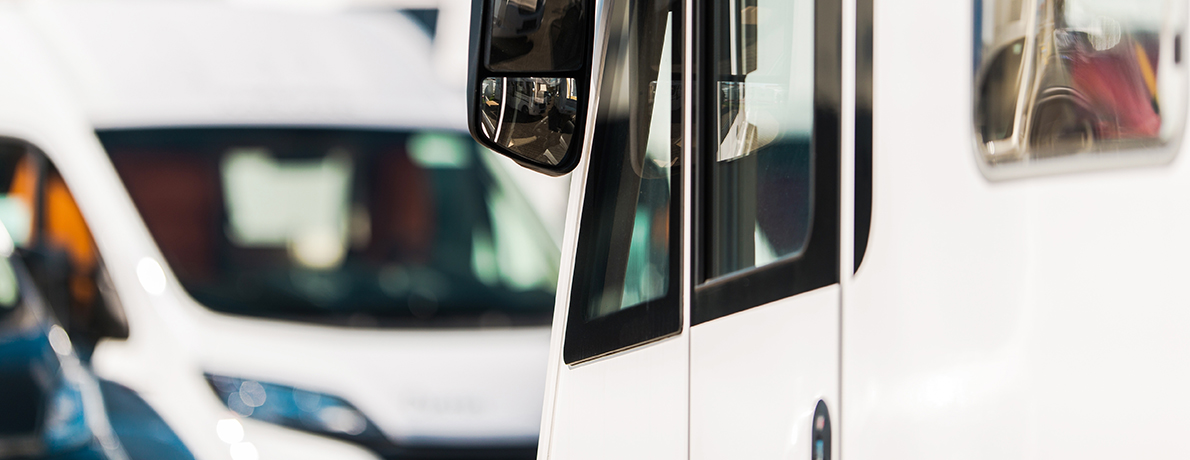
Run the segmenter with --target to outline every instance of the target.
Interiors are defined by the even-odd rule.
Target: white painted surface
[[[30,10],[91,123],[98,128],[189,125],[286,124],[291,125],[410,126],[464,128],[465,103],[461,89],[441,85],[431,68],[430,39],[403,15],[387,12],[327,12],[258,8],[233,8],[224,3],[195,0],[160,2],[145,0],[60,1],[32,2]]]
[[[204,314],[196,323],[203,333],[199,343],[190,344],[206,372],[287,385],[341,396],[356,405],[393,440],[403,444],[522,445],[536,441],[545,374],[548,328],[425,330],[394,330],[325,327]]]
[[[1185,458],[1190,447],[1179,439],[1190,427],[1190,334],[1185,258],[1190,255],[1190,217],[1182,210],[1190,197],[1190,174],[1183,149],[1173,164],[1041,177],[992,183],[979,174],[972,151],[969,22],[953,18],[971,18],[970,2],[921,1],[913,9],[876,1],[875,202],[871,239],[864,265],[843,296],[843,441],[848,459],[891,458]]]
[[[818,400],[824,400],[832,411],[838,409],[839,286],[833,285],[694,326],[690,331],[690,460],[755,458],[778,459],[808,459],[810,452],[811,423]]]
[[[552,437],[547,458],[582,460],[586,459],[675,460],[687,458],[687,384],[688,342],[683,335],[618,354],[614,359],[599,360],[559,371],[553,411]]]

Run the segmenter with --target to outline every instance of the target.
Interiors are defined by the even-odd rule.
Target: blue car
[[[135,459],[170,459],[189,460],[194,458],[172,431],[140,397],[125,387],[96,378],[86,361],[86,345],[76,346],[49,304],[23,259],[27,257],[40,260],[36,251],[16,250],[7,231],[0,227],[0,459],[79,459],[112,460]]]

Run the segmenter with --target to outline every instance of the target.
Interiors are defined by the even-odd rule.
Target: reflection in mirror
[[[583,63],[582,37],[586,36],[585,6],[583,0],[492,0],[491,31],[487,54],[487,66],[491,71],[530,72],[572,71],[580,69]]]
[[[484,80],[481,87],[479,119],[482,135],[494,144],[503,147],[527,161],[538,164],[551,166],[558,165],[566,155],[576,126],[577,98],[577,88],[574,78],[500,77],[491,77]]]
[[[1170,140],[1180,107],[1171,106],[1177,102],[1176,67],[1180,64],[1173,54],[1174,31],[1167,19],[1171,3],[1163,0],[1139,0],[1124,2],[1101,0],[983,0],[976,3],[976,63],[978,67],[976,86],[975,130],[987,160],[997,163],[1161,145]]]

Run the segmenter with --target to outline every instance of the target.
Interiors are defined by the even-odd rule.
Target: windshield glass
[[[558,259],[557,249],[519,194],[500,181],[491,152],[481,150],[465,133],[433,131],[379,131],[332,129],[263,129],[196,128],[103,131],[99,135],[140,214],[181,284],[194,299],[214,310],[229,313],[370,326],[387,324],[468,323],[495,325],[547,322],[552,311]]]

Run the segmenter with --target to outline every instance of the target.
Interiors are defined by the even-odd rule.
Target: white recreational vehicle
[[[541,173],[573,175],[539,453],[540,459],[873,459],[1186,457],[1190,449],[1180,438],[1190,427],[1190,308],[1185,261],[1190,255],[1190,167],[1185,150],[1187,1],[1181,0],[920,0],[878,3],[871,0],[546,0],[542,31],[528,38],[538,47],[558,45],[545,30],[557,24],[584,37],[568,59],[517,59],[517,50],[489,37],[501,2],[475,2],[469,123],[477,140]],[[486,80],[508,78],[573,79],[581,90],[575,130],[566,149],[493,139],[482,130],[479,90]],[[494,53],[517,66],[493,67],[485,59]]]
[[[463,130],[463,101],[457,89],[441,84],[430,70],[429,38],[401,15],[377,11],[343,12],[199,1],[53,1],[7,2],[2,8],[22,35],[0,46],[23,58],[4,60],[4,76],[26,84],[6,86],[0,114],[0,134],[24,147],[46,196],[66,196],[64,251],[73,308],[126,318],[126,338],[98,334],[86,348],[96,375],[136,392],[161,416],[188,452],[198,459],[360,458],[433,456],[523,458],[535,455],[558,258],[554,242],[498,163],[505,161],[474,144]],[[0,172],[25,171],[22,163]]]

